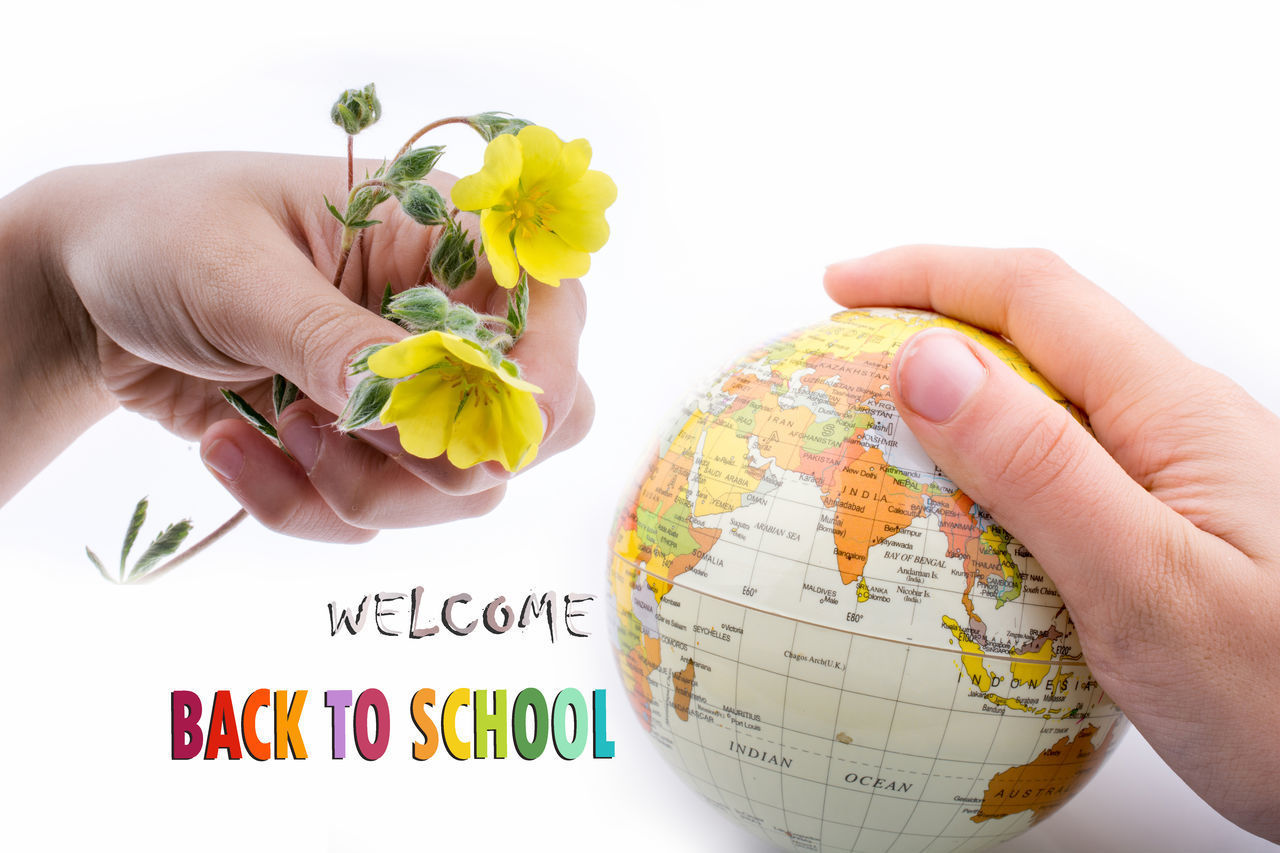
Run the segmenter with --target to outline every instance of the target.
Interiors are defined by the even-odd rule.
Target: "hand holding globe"
[[[1231,821],[1264,837],[1280,841],[1280,798],[1273,778],[1280,761],[1280,658],[1273,647],[1280,632],[1280,555],[1265,485],[1280,476],[1280,420],[1226,377],[1192,362],[1111,297],[1048,252],[923,248],[899,248],[828,269],[827,291],[842,304],[889,303],[927,307],[1007,336],[1043,374],[1088,414],[1096,442],[1065,413],[976,346],[968,349],[984,368],[980,375],[946,363],[947,349],[933,344],[900,355],[894,388],[902,417],[938,465],[1036,555],[1071,610],[1092,672],[1157,752],[1200,796]],[[956,402],[951,412],[930,409],[943,394],[929,390],[949,386]]]
[[[1189,362],[1112,300],[1047,253],[919,248],[898,250],[830,268],[827,289],[843,304],[905,305],[934,310],[1001,332],[1003,339],[938,314],[908,309],[856,309],[768,344],[742,357],[677,417],[619,513],[610,571],[619,666],[634,708],[666,758],[716,806],[785,849],[977,849],[1017,834],[1061,805],[1087,781],[1125,726],[1117,702],[1191,786],[1224,814],[1255,832],[1276,834],[1274,794],[1258,787],[1277,758],[1272,712],[1278,679],[1265,645],[1280,591],[1244,554],[1265,554],[1258,499],[1240,509],[1277,421],[1236,387]],[[1212,686],[1255,682],[1262,668],[1263,710]],[[1223,411],[1234,413],[1234,439],[1222,435]]]

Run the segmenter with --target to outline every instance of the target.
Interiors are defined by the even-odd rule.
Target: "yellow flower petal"
[[[589,253],[571,247],[562,239],[546,230],[521,228],[517,230],[515,245],[517,256],[531,277],[549,285],[558,286],[562,278],[576,278],[586,274],[590,265]]]
[[[563,144],[553,132],[544,127],[533,125],[524,128],[519,132],[518,137],[522,158],[522,169],[519,174],[519,179],[522,189],[526,192],[535,187],[540,186],[560,172]]]
[[[580,138],[564,144],[562,152],[560,170],[554,180],[554,186],[569,186],[579,181],[586,172],[590,163],[592,152],[589,142],[585,139]]]
[[[584,173],[581,179],[571,185],[556,189],[547,199],[560,210],[589,211],[603,211],[615,202],[617,194],[617,187],[613,180],[603,172],[591,170]]]
[[[541,413],[535,399],[528,394],[512,394],[502,398],[504,427],[502,435],[502,445],[505,458],[503,464],[508,471],[514,472],[534,461],[544,433]]]
[[[541,388],[517,376],[513,376],[500,367],[494,366],[481,346],[473,341],[449,334],[434,332],[441,335],[441,343],[456,360],[464,362],[477,369],[471,372],[475,382],[481,377],[490,382],[499,381],[513,388],[532,393],[543,393]]]
[[[486,146],[484,157],[484,165],[481,172],[459,179],[451,191],[452,202],[461,210],[476,211],[492,207],[502,202],[507,192],[517,186],[521,176],[522,160],[521,144],[510,134],[504,134],[497,137]]]
[[[483,246],[495,279],[496,283],[505,288],[514,288],[519,281],[519,269],[511,240],[511,233],[514,221],[511,214],[492,210],[483,210],[480,215]]]
[[[604,246],[610,236],[610,230],[603,213],[595,211],[563,210],[552,214],[544,220],[546,227],[565,241],[570,247],[588,252],[597,251]]]
[[[382,412],[381,419],[384,424],[398,426],[401,444],[406,451],[421,458],[434,458],[445,452],[451,441],[454,430],[454,417],[461,395],[459,387],[448,383],[443,371],[430,371],[399,383],[394,387],[387,405]]]
[[[368,362],[371,371],[377,375],[388,378],[399,378],[412,375],[443,360],[446,351],[438,331],[407,338],[383,348],[369,357]]]
[[[485,461],[496,459],[510,469],[499,451],[502,445],[505,426],[500,418],[501,411],[496,399],[483,387],[475,387],[471,391],[457,416],[451,441],[448,448],[448,460],[458,468],[468,468]]]

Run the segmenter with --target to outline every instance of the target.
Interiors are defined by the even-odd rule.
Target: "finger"
[[[522,472],[545,462],[557,454],[579,443],[587,434],[594,420],[595,408],[594,398],[584,379],[579,375],[572,409],[561,420],[559,426],[553,435],[539,447],[537,457]],[[508,479],[514,475],[505,471],[498,462],[490,462],[480,467],[487,469],[498,479]]]
[[[555,433],[541,446],[535,465],[577,444],[587,435],[594,420],[595,410],[594,396],[583,378],[579,373],[572,407],[560,421]]]
[[[1064,408],[1022,378],[988,350],[962,334],[948,329],[930,329],[911,337],[894,359],[893,394],[908,427],[939,467],[964,492],[1034,553],[1056,584],[1072,611],[1086,622],[1101,608],[1124,609],[1143,596],[1155,579],[1143,574],[1168,544],[1195,532],[1187,522],[1147,493],[1123,471]],[[1168,590],[1168,577],[1160,582]]]
[[[329,542],[355,543],[367,541],[375,535],[374,531],[347,524],[336,515],[312,486],[298,464],[247,423],[238,419],[227,419],[214,424],[205,432],[201,442],[202,459],[215,477],[253,517],[270,529],[297,537]]]
[[[1259,533],[1232,511],[1238,483],[1256,477],[1253,460],[1267,456],[1277,420],[1231,381],[1189,360],[1109,295],[1047,251],[1022,249],[1000,250],[928,246],[901,247],[829,267],[824,282],[829,293],[842,304],[893,304],[932,309],[1008,336],[1040,372],[1087,413],[1100,442],[1130,476],[1159,499],[1204,530],[1221,537],[1249,553],[1259,553]],[[1243,437],[1230,455],[1221,453],[1220,435],[1233,433]],[[1186,416],[1187,400],[1194,400],[1215,414],[1212,418]]]
[[[244,363],[268,367],[296,383],[306,395],[329,411],[340,412],[347,400],[347,368],[355,354],[371,344],[399,340],[408,334],[400,327],[353,303],[323,278],[296,246],[283,238],[278,227],[264,210],[250,208],[240,221],[244,223],[237,233],[235,250],[214,256],[209,264],[197,272],[203,276],[201,286],[190,291],[201,295],[191,309],[206,338],[220,351]]]
[[[829,294],[843,305],[898,305],[930,309],[1007,336],[1040,371],[1069,398],[1088,411],[1102,442],[1110,447],[1112,438],[1129,433],[1135,412],[1150,410],[1136,403],[1169,399],[1176,383],[1196,366],[1112,297],[1047,251],[1026,249],[997,250],[933,246],[907,246],[830,266],[823,281]]]
[[[487,464],[464,469],[457,468],[443,455],[428,459],[415,456],[405,451],[401,445],[398,427],[358,430],[353,434],[360,440],[375,448],[406,471],[444,495],[463,496],[486,491],[506,481],[511,476],[495,463],[491,469]]]
[[[577,369],[579,340],[586,320],[586,302],[585,293],[579,281],[566,279],[558,288],[532,283],[527,328],[509,355],[521,366],[523,376],[544,390],[537,398],[545,421],[544,444],[554,435],[573,408],[579,378]],[[493,296],[489,308],[490,313],[506,315],[506,292],[499,289]]]
[[[290,406],[279,425],[281,439],[315,489],[338,518],[355,527],[377,529],[416,527],[482,515],[496,506],[503,496],[506,486],[496,481],[489,489],[472,494],[450,495],[436,489],[371,445],[338,432],[328,422],[330,417],[309,400]]]

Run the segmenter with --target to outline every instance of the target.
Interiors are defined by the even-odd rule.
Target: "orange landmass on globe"
[[[869,450],[854,442],[845,445],[849,453],[840,471],[840,495],[835,501],[834,535],[837,564],[842,581],[845,585],[857,582],[863,573],[869,549],[901,531],[925,511],[924,496],[917,485],[904,482],[891,474],[879,448]]]
[[[683,670],[672,674],[674,693],[672,701],[673,709],[681,721],[688,722],[689,712],[695,675],[693,659],[689,659]]]
[[[1063,737],[1028,764],[1014,766],[995,775],[987,786],[978,813],[970,819],[977,823],[1031,810],[1033,825],[1053,812],[1096,772],[1110,746],[1111,733],[1100,747],[1095,749],[1092,740],[1097,731],[1097,727],[1088,724],[1072,738]]]
[[[624,685],[628,698],[646,730],[651,726],[650,720],[652,693],[648,679],[661,662],[661,645],[659,637],[651,637],[641,633],[637,644],[622,658],[620,667]]]

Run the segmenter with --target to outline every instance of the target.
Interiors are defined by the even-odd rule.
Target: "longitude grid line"
[[[832,745],[831,753],[827,759],[827,765],[823,789],[823,800],[820,810],[819,818],[820,824],[820,833],[822,832],[821,825],[827,822],[825,807],[828,793],[832,787],[830,782],[832,759],[834,758],[836,729],[839,727],[840,711],[847,691],[843,690],[844,677],[842,677],[841,686],[839,693],[840,697],[833,720],[830,738]],[[845,673],[847,677],[847,664],[852,653],[852,635],[847,635],[846,640],[846,649],[844,657],[846,664]],[[825,846],[819,834],[819,845],[820,849]]]
[[[716,777],[716,773],[708,761],[708,769],[711,783],[716,789],[720,793],[722,802],[731,809],[733,809],[725,795],[733,793],[721,786]],[[739,760],[739,777],[742,782],[743,795],[741,797],[747,805],[747,809],[757,820],[761,821],[760,827],[763,827],[763,820],[755,811],[751,797],[747,795],[747,789],[741,771],[741,760]],[[694,729],[697,734],[697,744],[699,748],[705,755],[708,751],[702,737],[702,726],[703,720],[699,717],[695,717]],[[689,590],[697,596],[697,605],[695,609],[695,613],[694,620],[691,625],[701,624],[701,609],[703,600],[708,597],[699,593],[695,590]],[[695,666],[694,676],[690,683],[690,712],[694,711],[693,706],[694,701],[693,692],[693,685],[696,681],[696,668]],[[690,661],[696,649],[700,648],[699,643],[695,640],[694,646],[690,653]],[[674,735],[675,733],[675,726],[669,727]],[[701,480],[699,477],[699,491],[701,488]],[[712,652],[713,656],[720,657],[725,660],[722,656],[716,655]],[[674,679],[672,689],[674,692]]]
[[[906,670],[906,661],[911,653],[908,646],[904,659],[904,663],[899,675],[899,679],[892,712],[888,730],[891,735],[897,711],[901,698],[901,692]],[[877,777],[883,772],[884,759],[888,751],[888,743],[887,738],[885,748],[881,750],[881,762],[877,771]],[[861,835],[865,828],[865,824],[859,830],[850,849],[850,853],[856,850]],[[868,813],[874,805],[876,795],[873,790],[868,808]]]

